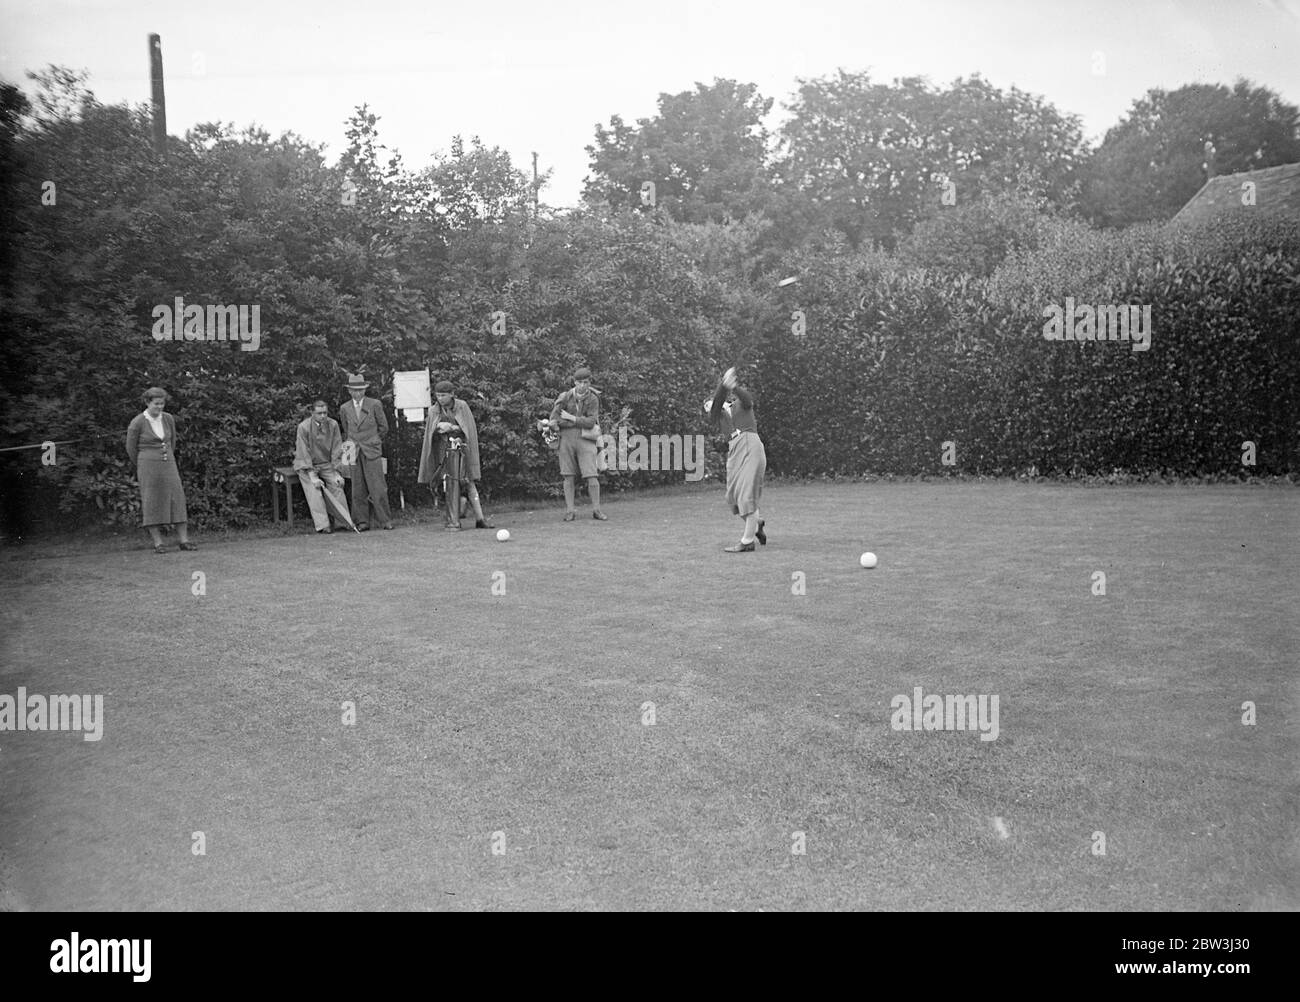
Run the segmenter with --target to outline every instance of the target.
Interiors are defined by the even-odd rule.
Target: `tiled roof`
[[[1197,223],[1220,217],[1231,212],[1258,212],[1300,220],[1300,162],[1211,178],[1203,187],[1173,218],[1172,223]],[[1243,185],[1246,181],[1255,184],[1254,205],[1243,205]]]

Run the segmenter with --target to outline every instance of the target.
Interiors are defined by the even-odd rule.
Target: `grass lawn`
[[[772,543],[752,555],[720,552],[740,534],[719,489],[637,497],[606,504],[611,521],[562,523],[559,509],[494,513],[511,542],[479,530],[445,534],[433,520],[361,535],[259,534],[196,538],[200,551],[155,556],[144,542],[40,543],[5,550],[0,586],[0,694],[104,694],[103,739],[89,743],[73,732],[0,732],[0,909],[1294,909],[1300,906],[1297,686],[1300,496],[1293,488],[1242,486],[1085,487],[1053,484],[931,482],[770,486],[763,501]],[[999,737],[983,742],[976,731],[893,731],[891,699],[923,692],[999,696]],[[876,570],[858,567],[863,549],[880,555]],[[1092,595],[1094,571],[1106,573],[1106,595]],[[1242,724],[1243,702],[1255,703],[1257,723]],[[192,595],[193,572],[205,575],[206,595]],[[791,594],[795,571],[806,577],[806,595]],[[355,703],[356,724],[342,723],[344,702]],[[206,855],[193,854],[193,832],[204,833]]]

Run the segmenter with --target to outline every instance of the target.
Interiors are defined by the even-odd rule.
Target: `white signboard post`
[[[394,373],[394,409],[402,410],[407,421],[413,423],[422,422],[425,418],[426,409],[432,405],[430,374],[428,370],[399,371]]]

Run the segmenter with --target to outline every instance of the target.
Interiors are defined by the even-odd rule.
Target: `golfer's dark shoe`
[[[178,544],[180,550],[185,551],[195,551],[198,549],[197,545],[190,542],[182,542]]]
[[[362,532],[369,531],[369,527],[368,523],[358,523],[356,527],[358,532]]]
[[[748,543],[739,543],[735,545],[724,548],[724,552],[734,553],[747,552],[755,552],[755,545],[752,541]]]
[[[158,544],[153,547],[154,554],[165,554],[169,552],[169,548],[162,544]]]
[[[491,529],[496,527],[494,525],[489,519],[477,519],[474,526],[479,529]]]
[[[383,529],[386,530],[393,530],[394,526],[392,522],[387,522],[389,523],[384,524]]]
[[[608,520],[608,516],[601,511],[593,511],[592,515],[593,519],[603,521]]]
[[[447,523],[443,528],[447,531],[462,531],[462,526],[458,524]]]
[[[566,513],[563,519],[564,522],[568,522],[576,520],[576,512],[571,511]]]
[[[767,538],[764,527],[765,527],[765,520],[760,519],[756,535],[756,539],[760,545],[767,545]]]

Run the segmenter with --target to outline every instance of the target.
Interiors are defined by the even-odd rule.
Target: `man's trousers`
[[[307,501],[316,530],[324,530],[330,527],[329,511],[321,490],[328,490],[340,510],[347,510],[347,501],[343,491],[343,479],[338,473],[319,473],[322,484],[321,488],[315,487],[311,482],[309,473],[303,470],[298,477]]]
[[[352,477],[352,500],[351,509],[354,521],[359,525],[371,523],[370,506],[374,507],[375,521],[382,526],[392,521],[382,463],[382,458],[369,459],[358,454]]]

